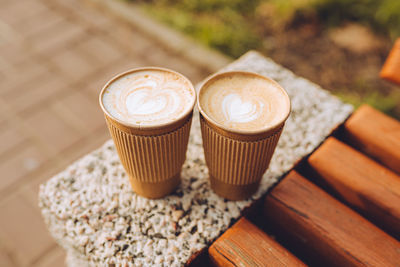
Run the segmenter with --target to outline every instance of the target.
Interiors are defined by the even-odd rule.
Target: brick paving
[[[102,12],[81,0],[0,0],[0,174],[0,266],[63,266],[65,255],[48,234],[37,206],[38,185],[43,182],[78,158],[99,146],[109,137],[97,100],[98,94],[103,84],[114,75],[129,68],[151,65],[168,67],[183,73],[195,83],[199,81],[207,75],[207,71],[173,53],[143,33],[116,18]]]

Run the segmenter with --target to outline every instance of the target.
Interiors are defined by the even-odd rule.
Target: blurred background
[[[400,88],[378,78],[379,71],[396,37],[400,36],[400,0],[255,0],[251,1],[239,0],[161,0],[155,1],[123,0],[0,0],[0,223],[0,266],[63,266],[65,255],[48,234],[37,205],[37,197],[39,185],[80,157],[101,145],[109,136],[97,100],[100,89],[112,76],[129,68],[151,65],[168,67],[181,72],[196,83],[217,69],[214,56],[200,62],[183,55],[190,46],[179,44],[180,38],[162,42],[147,24],[160,23],[164,26],[191,37],[194,42],[217,50],[224,55],[234,59],[251,49],[255,49],[296,73],[318,84],[352,104],[368,103],[396,118],[400,118]],[[131,21],[126,19],[126,9],[130,6],[141,13]],[[118,15],[124,10],[125,18]],[[111,8],[122,4],[122,8]]]
[[[179,0],[161,0],[147,1],[131,0],[139,3],[153,17],[191,36],[201,42],[235,58],[241,55],[250,49],[255,49],[298,74],[307,78],[338,95],[344,100],[357,106],[361,103],[368,103],[390,115],[400,118],[400,91],[390,84],[379,79],[378,73],[396,37],[400,36],[400,1],[392,0],[289,0],[285,1],[273,0],[209,0],[201,1]]]

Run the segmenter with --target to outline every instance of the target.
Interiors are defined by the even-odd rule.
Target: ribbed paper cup
[[[208,167],[210,180],[212,189],[219,195],[230,200],[242,200],[251,196],[258,188],[262,177],[267,169],[283,129],[286,120],[290,112],[290,101],[285,91],[274,81],[268,78],[254,73],[236,71],[238,72],[224,72],[210,77],[203,85],[200,89],[198,99],[198,104],[200,112],[200,122],[206,163]],[[265,79],[269,82],[274,84],[283,91],[286,96],[289,104],[287,112],[283,120],[278,123],[267,128],[263,128],[257,131],[243,131],[228,128],[216,122],[205,113],[200,104],[201,90],[206,87],[215,80],[222,78],[226,75],[235,75],[236,73],[256,76]]]
[[[107,83],[100,94],[100,104],[105,116],[106,122],[115,145],[120,159],[130,179],[131,185],[134,191],[140,195],[149,198],[160,198],[167,195],[175,190],[180,183],[180,173],[184,162],[186,158],[186,154],[195,98],[195,92],[193,86],[188,89],[192,90],[194,95],[193,104],[189,112],[180,116],[177,120],[157,126],[141,126],[129,124],[114,118],[104,107],[102,101],[102,97],[105,90],[113,81],[133,72],[150,70],[160,70],[170,72],[174,71],[161,68],[148,67],[146,68],[134,69],[116,76]],[[175,73],[183,77],[181,74]]]

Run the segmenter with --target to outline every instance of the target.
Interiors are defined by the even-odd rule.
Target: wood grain
[[[356,148],[369,155],[396,172],[400,175],[400,122],[367,105],[363,105],[349,118],[345,124],[345,135]]]
[[[349,203],[357,208],[369,218],[381,225],[396,236],[400,236],[400,176],[379,164],[356,150],[332,137],[330,137],[309,157],[308,161],[311,167],[318,173],[320,178]]]
[[[209,254],[213,263],[217,266],[305,266],[304,264],[279,244],[260,229],[245,218],[242,218],[236,223],[211,245],[209,249]]]
[[[313,184],[293,170],[272,190],[265,200],[264,211],[267,219],[278,225],[282,231],[289,235],[311,253],[316,253],[326,261],[324,266],[399,266],[400,252],[400,243],[349,208],[344,205]]]
[[[400,85],[400,38],[398,38],[395,43],[388,56],[382,68],[380,73],[380,77],[387,80]]]

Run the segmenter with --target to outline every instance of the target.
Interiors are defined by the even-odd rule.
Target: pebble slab
[[[68,253],[67,262],[68,266],[183,266],[192,255],[208,245],[219,236],[235,221],[239,218],[242,210],[264,194],[282,175],[290,170],[296,162],[314,150],[336,126],[343,122],[352,112],[352,106],[345,104],[315,84],[298,76],[256,52],[251,51],[223,69],[253,71],[276,80],[289,94],[292,104],[292,111],[283,132],[268,170],[264,175],[259,189],[250,199],[243,201],[227,201],[217,196],[210,188],[207,169],[204,159],[198,112],[194,114],[186,161],[182,171],[182,184],[175,193],[159,200],[150,200],[136,195],[131,189],[128,178],[118,158],[113,142],[109,140],[100,148],[83,157],[52,178],[40,187],[39,204],[44,218],[50,232],[56,240]]]

